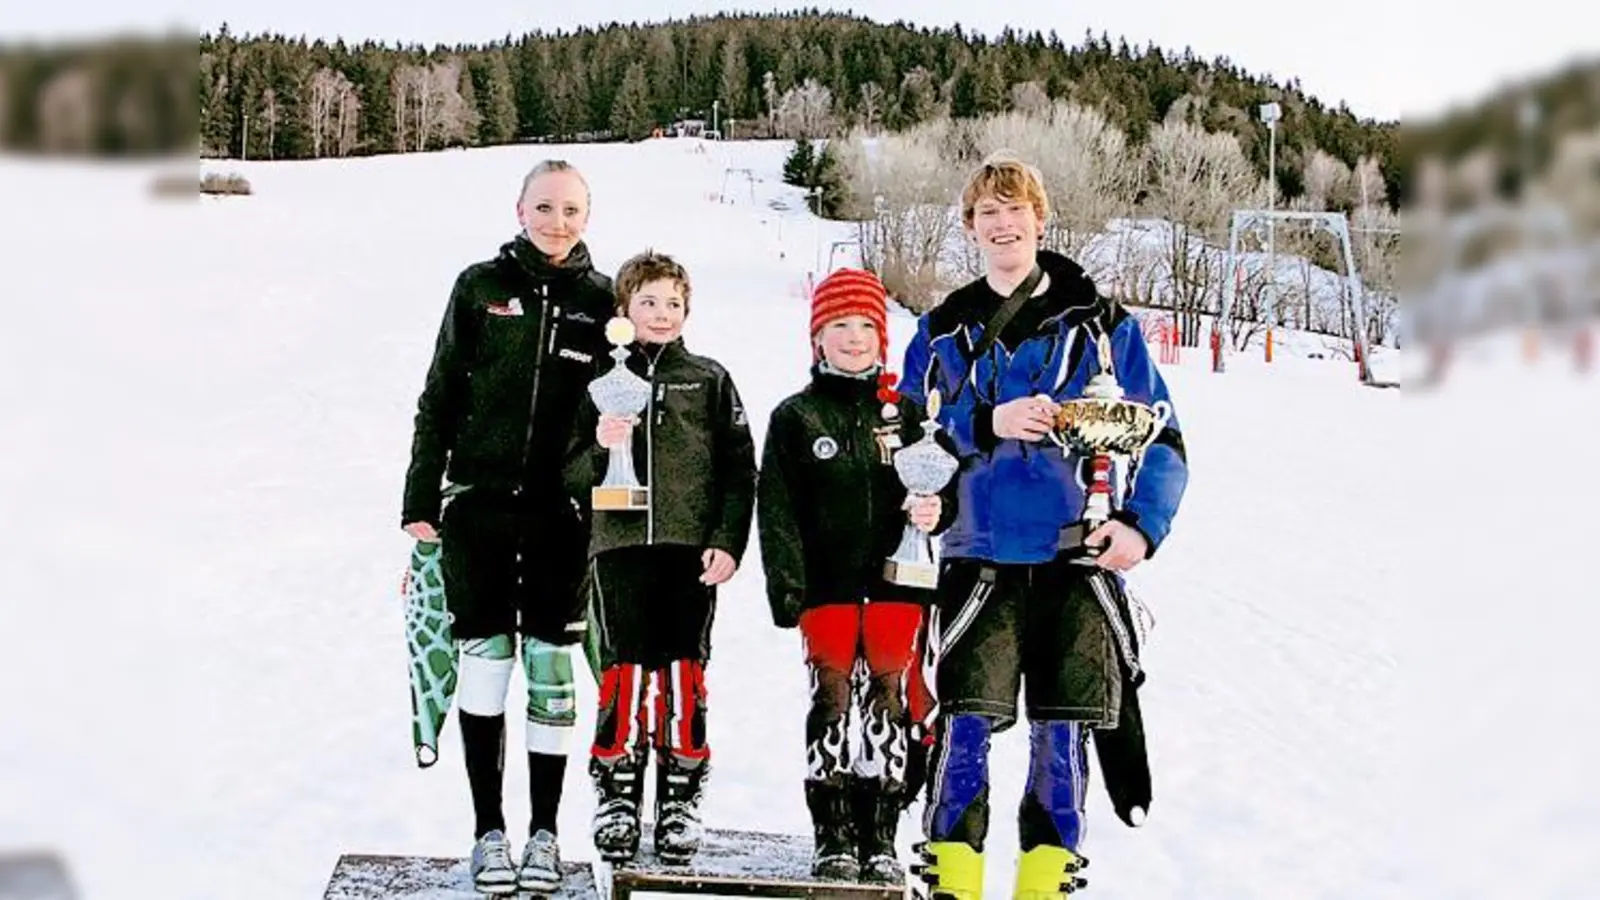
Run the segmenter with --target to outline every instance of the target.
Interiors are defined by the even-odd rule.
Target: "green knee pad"
[[[522,656],[528,690],[527,720],[531,723],[569,729],[576,725],[577,716],[571,647],[554,645],[532,637],[524,637],[522,645]]]

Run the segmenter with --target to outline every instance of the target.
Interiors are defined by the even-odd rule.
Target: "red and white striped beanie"
[[[865,316],[875,324],[879,337],[879,362],[887,367],[889,337],[886,288],[876,274],[862,269],[842,268],[832,272],[814,286],[812,295],[810,329],[814,358],[820,358],[820,350],[815,341],[816,336],[831,321],[851,315]],[[886,371],[879,376],[880,398],[892,403],[899,395],[892,389],[899,377]]]

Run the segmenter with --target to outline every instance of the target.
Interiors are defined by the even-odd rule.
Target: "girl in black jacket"
[[[581,237],[589,216],[589,187],[576,169],[562,161],[545,161],[528,173],[516,208],[522,231],[492,259],[472,265],[460,273],[446,308],[418,407],[401,511],[401,527],[418,542],[439,543],[452,635],[460,651],[456,703],[475,820],[470,872],[477,888],[487,893],[550,892],[561,880],[556,823],[567,758],[577,722],[570,649],[583,636],[584,614],[580,592],[585,560],[583,523],[567,498],[559,471],[580,400],[605,349],[603,326],[612,306],[611,280],[595,270]],[[519,863],[512,858],[502,805],[507,693],[519,645],[528,689],[525,741],[529,771],[529,836]]]
[[[653,742],[656,759],[654,846],[660,860],[684,863],[697,851],[701,832],[698,809],[712,754],[706,740],[705,676],[716,589],[733,575],[748,543],[753,514],[756,472],[753,443],[738,392],[725,369],[714,360],[688,352],[679,336],[689,309],[690,285],[686,271],[668,256],[647,252],[627,261],[617,275],[617,310],[631,321],[636,340],[628,345],[627,367],[649,385],[648,404],[634,419],[600,414],[592,400],[584,402],[569,454],[567,486],[582,509],[591,509],[591,489],[603,482],[610,447],[630,441],[636,478],[648,491],[648,509],[594,510],[589,547],[592,622],[602,674],[591,769],[600,796],[592,828],[597,851],[611,863],[630,859],[638,850],[644,778]]]
[[[917,663],[924,609],[933,592],[891,583],[885,577],[885,560],[896,552],[908,517],[923,532],[937,532],[953,520],[953,490],[941,496],[910,498],[893,465],[894,452],[922,438],[923,411],[893,390],[894,376],[884,371],[887,342],[886,290],[875,274],[842,268],[820,282],[813,293],[811,327],[815,359],[810,384],[774,409],[765,440],[758,495],[758,527],[769,598],[775,625],[800,629],[811,679],[805,791],[815,830],[814,874],[821,878],[901,883],[906,876],[895,855],[895,835],[921,747],[910,731],[930,703]],[[851,702],[856,703],[859,732],[851,729]]]

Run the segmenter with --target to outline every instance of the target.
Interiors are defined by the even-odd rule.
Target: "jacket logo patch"
[[[874,435],[879,450],[880,462],[886,465],[893,465],[893,453],[903,446],[898,426],[891,426],[874,427]]]
[[[563,348],[558,352],[560,357],[577,361],[581,363],[591,363],[593,358],[591,355],[567,348]]]
[[[673,391],[692,391],[699,390],[703,385],[699,382],[691,382],[689,383],[669,383],[665,385],[667,389]]]
[[[839,448],[837,442],[829,436],[823,436],[818,438],[813,442],[812,451],[815,457],[820,460],[828,460],[837,455]]]
[[[565,320],[588,324],[596,324],[596,319],[591,316],[587,313],[579,311],[570,312],[565,316]]]
[[[524,315],[524,311],[520,298],[510,298],[502,303],[491,303],[486,306],[486,311],[492,315],[504,317],[516,317]]]

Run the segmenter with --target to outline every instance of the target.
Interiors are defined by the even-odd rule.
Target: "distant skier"
[[[1137,321],[1098,290],[1078,264],[1038,246],[1050,209],[1040,176],[1031,166],[1004,157],[989,159],[972,174],[960,198],[964,226],[984,257],[986,275],[955,291],[921,319],[905,358],[903,391],[920,402],[935,387],[947,401],[938,416],[960,449],[959,516],[942,540],[944,562],[929,640],[938,651],[935,693],[939,705],[921,871],[935,893],[963,900],[983,897],[983,851],[989,811],[988,751],[992,735],[1016,723],[1019,690],[1025,690],[1032,759],[1018,821],[1021,846],[1014,897],[1045,900],[1081,887],[1088,740],[1094,735],[1115,808],[1130,824],[1138,822],[1149,799],[1141,726],[1129,672],[1130,659],[1119,659],[1126,607],[1120,575],[1151,555],[1167,535],[1185,489],[1188,469],[1176,415],[1119,487],[1122,504],[1112,519],[1085,536],[1078,533],[1085,502],[1083,461],[1046,441],[1061,401],[1078,397],[1098,367],[1097,338],[1109,339],[1116,376],[1132,401],[1170,401],[1166,386],[1148,355]],[[1097,547],[1096,566],[1070,563]]]
[[[885,287],[875,274],[840,268],[814,288],[810,325],[814,356],[809,385],[781,402],[772,412],[763,451],[757,511],[767,589],[775,625],[800,629],[811,683],[811,702],[806,721],[806,798],[815,832],[814,876],[829,879],[903,884],[906,872],[896,857],[895,840],[901,813],[910,800],[907,781],[926,751],[912,728],[928,710],[919,670],[918,638],[933,591],[886,582],[884,561],[896,551],[908,517],[924,532],[935,532],[952,519],[953,507],[934,495],[910,501],[893,465],[894,452],[922,438],[923,409],[894,391],[894,376],[884,369],[889,341]]]
[[[630,441],[637,479],[649,489],[648,509],[593,511],[590,547],[590,600],[603,670],[590,768],[599,796],[593,827],[594,844],[602,857],[616,863],[637,853],[645,775],[653,741],[656,759],[654,847],[663,862],[685,863],[697,852],[702,832],[699,808],[712,757],[706,736],[706,674],[717,587],[733,576],[747,547],[753,514],[756,472],[753,445],[742,401],[731,377],[719,363],[688,351],[680,335],[691,306],[690,275],[671,257],[647,251],[625,262],[616,280],[616,313],[630,320],[635,338],[628,346],[627,368],[648,384],[648,404],[636,419],[601,414],[592,400],[585,401],[569,450],[568,490],[584,509],[591,508],[591,493],[606,473],[610,448]],[[654,715],[646,704],[653,691]]]
[[[589,187],[579,172],[564,161],[545,161],[526,176],[516,208],[522,231],[492,259],[469,266],[455,281],[417,410],[402,516],[403,529],[419,542],[442,542],[442,568],[453,636],[460,648],[458,703],[463,750],[475,814],[471,873],[478,890],[495,894],[554,890],[561,878],[556,815],[576,716],[570,647],[582,639],[585,619],[580,590],[587,541],[582,518],[565,493],[560,473],[578,406],[607,348],[602,330],[612,308],[611,280],[595,270],[581,237],[589,220]],[[519,634],[528,691],[526,741],[530,783],[530,835],[518,866],[512,862],[502,809],[506,697]]]

